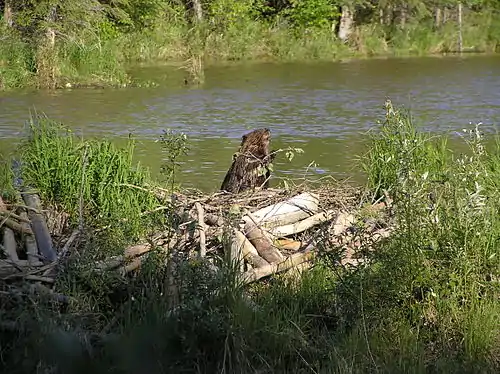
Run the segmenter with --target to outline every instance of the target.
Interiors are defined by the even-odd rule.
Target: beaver
[[[241,143],[238,152],[233,155],[233,161],[231,166],[227,172],[221,187],[222,191],[237,193],[258,187],[261,187],[265,189],[269,187],[269,181],[271,174],[269,166],[274,160],[275,153],[270,151],[270,144],[271,134],[269,128],[260,128],[253,131],[242,136]]]

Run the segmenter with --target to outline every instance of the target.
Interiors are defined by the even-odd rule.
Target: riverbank
[[[247,20],[240,25],[222,29],[204,26],[191,27],[184,23],[162,24],[136,32],[114,33],[105,37],[95,37],[61,38],[48,53],[43,53],[32,47],[34,43],[15,32],[6,32],[0,45],[0,89],[5,90],[28,87],[37,88],[47,88],[104,87],[108,86],[123,87],[134,85],[148,86],[152,83],[136,80],[130,73],[131,69],[139,64],[177,64],[185,73],[185,78],[177,84],[202,84],[204,67],[233,62],[257,62],[270,61],[289,62],[312,61],[334,61],[360,58],[418,56],[448,54],[458,51],[457,25],[450,21],[437,29],[427,22],[405,24],[404,28],[395,27],[391,28],[375,23],[362,24],[356,28],[347,43],[343,43],[330,27],[297,30],[284,24]],[[497,35],[494,16],[472,13],[464,22],[462,29],[463,50],[484,53],[493,53],[497,51],[500,39]]]
[[[82,141],[48,119],[36,118],[31,123],[31,134],[17,155],[23,166],[11,168],[10,160],[1,160],[0,187],[5,206],[1,212],[2,247],[6,250],[5,229],[15,230],[20,244],[30,233],[21,234],[25,205],[16,200],[19,182],[34,187],[42,199],[58,260],[27,273],[15,268],[18,276],[1,278],[1,361],[8,372],[30,373],[39,368],[67,373],[94,372],[211,372],[224,370],[231,373],[330,372],[498,372],[500,265],[497,238],[500,234],[499,202],[500,142],[487,147],[479,125],[462,132],[467,151],[456,155],[448,149],[447,136],[434,136],[418,131],[408,114],[386,102],[385,122],[372,135],[358,166],[367,175],[367,186],[348,186],[334,182],[294,185],[293,180],[266,195],[258,192],[229,198],[185,190],[176,184],[177,163],[189,141],[180,134],[165,134],[162,140],[166,154],[165,182],[151,180],[147,167],[132,163],[133,144],[121,149],[102,139]],[[326,217],[313,232],[320,251],[298,277],[289,272],[264,277],[249,284],[238,281],[239,270],[224,260],[224,253],[232,253],[228,244],[231,230],[244,213],[301,193],[318,193],[326,209],[352,212],[354,220],[344,236],[354,247],[333,240],[339,223]],[[170,260],[163,257],[161,248],[151,252],[141,267],[126,272],[98,271],[101,261],[115,255],[121,258],[136,244],[162,231],[166,243],[182,228],[193,230],[194,256],[179,252],[176,280],[179,287],[172,288]],[[208,223],[214,214],[222,219],[221,235],[211,235],[214,225],[199,225],[201,206]],[[363,261],[355,268],[342,263],[344,253],[354,248]],[[372,227],[379,230],[385,226],[391,228],[389,236],[375,242],[365,235]],[[305,236],[297,235],[288,245],[309,237],[309,230]],[[197,255],[202,243],[207,247],[205,256]]]

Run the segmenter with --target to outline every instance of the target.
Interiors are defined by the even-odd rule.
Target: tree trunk
[[[449,18],[449,10],[446,6],[443,10],[443,17],[442,22],[443,24],[447,23],[447,22]]]
[[[49,25],[46,30],[47,44],[50,48],[54,48],[55,46],[55,31],[53,27],[53,25],[56,20],[56,7],[51,7],[51,8],[47,17],[47,22],[48,20]]]
[[[11,0],[5,0],[4,7],[4,19],[6,26],[11,27],[13,26],[13,14],[12,9]]]
[[[391,5],[389,5],[386,7],[385,14],[385,23],[388,27],[389,26],[392,24],[393,14],[393,9]]]
[[[338,33],[338,37],[342,42],[346,42],[349,38],[352,32],[354,20],[354,14],[350,7],[346,5],[342,6],[342,10]]]
[[[436,7],[434,12],[435,14],[435,26],[436,28],[440,28],[442,23],[442,10],[440,7]]]
[[[463,49],[462,30],[462,4],[460,1],[458,4],[458,26],[459,30],[458,37],[458,49],[460,53],[461,53]]]
[[[403,4],[400,8],[400,24],[401,28],[405,28],[407,22],[408,12],[408,6],[407,4]]]
[[[202,9],[201,0],[192,0],[192,4],[194,12],[195,20],[197,22],[201,22],[203,18],[203,13]]]

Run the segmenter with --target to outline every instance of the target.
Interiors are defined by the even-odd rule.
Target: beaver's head
[[[263,128],[261,129],[257,129],[249,133],[242,136],[242,144],[246,142],[247,141],[257,142],[262,141],[269,141],[271,137],[271,133],[269,129],[267,128]]]

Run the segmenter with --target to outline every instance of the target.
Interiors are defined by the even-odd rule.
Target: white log
[[[306,192],[299,195],[295,196],[288,200],[271,205],[254,212],[253,212],[256,222],[259,226],[274,227],[290,224],[306,218],[319,212],[318,206],[319,200],[318,195]]]
[[[311,261],[315,256],[313,252],[301,252],[292,255],[287,258],[283,261],[278,263],[270,264],[261,268],[249,270],[243,274],[243,281],[246,283],[250,283],[258,280],[264,277],[285,271],[301,264],[308,261]]]
[[[277,237],[284,237],[302,232],[314,226],[332,219],[335,215],[335,211],[330,210],[328,211],[319,213],[297,222],[290,224],[270,229],[269,233]]]

